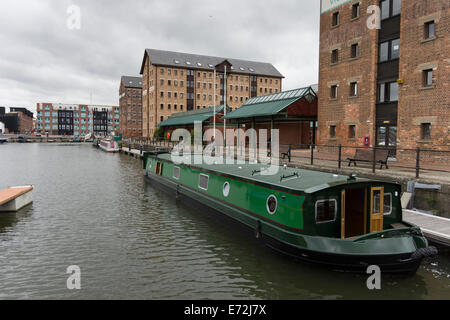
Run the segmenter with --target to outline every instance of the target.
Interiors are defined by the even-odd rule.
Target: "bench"
[[[348,162],[349,160],[348,166],[350,166],[352,162],[356,167],[356,162],[373,162],[373,150],[367,149],[357,149],[354,157],[352,158],[347,158]],[[387,170],[389,168],[387,163],[389,155],[389,150],[376,149],[375,154],[375,161],[376,163],[380,163],[380,169],[382,169],[384,164]]]

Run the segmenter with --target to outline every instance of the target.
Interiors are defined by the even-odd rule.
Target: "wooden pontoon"
[[[13,187],[2,190],[0,190],[0,212],[16,212],[33,202],[32,195],[33,186],[20,186],[18,187]]]

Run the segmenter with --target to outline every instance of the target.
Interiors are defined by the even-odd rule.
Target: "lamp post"
[[[214,104],[213,103],[214,108],[213,127],[213,132],[214,142],[216,139],[216,69],[214,66],[214,81],[213,79],[214,92],[213,96]]]
[[[225,118],[227,114],[227,67],[225,64],[224,69],[224,116]],[[225,147],[227,146],[226,125],[226,119],[224,118],[224,127],[223,131],[224,137],[224,145]]]

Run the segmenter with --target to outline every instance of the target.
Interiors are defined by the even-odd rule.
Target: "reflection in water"
[[[1,148],[0,166],[6,169],[0,179],[0,187],[30,183],[35,185],[33,205],[16,214],[0,215],[0,299],[13,298],[72,299],[354,299],[448,299],[450,295],[450,260],[447,254],[426,262],[414,277],[386,276],[382,278],[382,291],[370,292],[366,286],[367,276],[336,272],[299,262],[273,251],[254,238],[252,232],[244,233],[235,224],[225,223],[220,217],[203,212],[176,201],[174,196],[154,188],[145,182],[140,161],[123,155],[109,155],[87,145],[25,145],[11,144]],[[66,289],[66,268],[70,265],[79,265],[82,273],[82,290],[74,292]]]

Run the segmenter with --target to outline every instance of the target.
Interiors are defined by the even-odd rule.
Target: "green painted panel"
[[[226,178],[222,176],[204,172],[198,169],[181,166],[177,166],[172,163],[163,161],[163,176],[177,182],[194,190],[211,196],[229,205],[237,207],[258,218],[270,221],[281,226],[296,230],[304,230],[303,213],[303,206],[307,196],[290,194],[282,191],[247,183],[237,179]],[[277,200],[277,210],[273,215],[268,212],[267,207],[267,200],[271,195],[275,196]],[[199,178],[200,174],[204,174],[209,177],[208,190],[204,190],[199,187]],[[225,196],[223,192],[223,186],[228,181],[230,188],[229,196]],[[180,179],[175,179],[173,173],[175,167],[180,167]],[[152,171],[149,166],[147,164],[147,170]],[[153,161],[152,169],[157,161]]]

